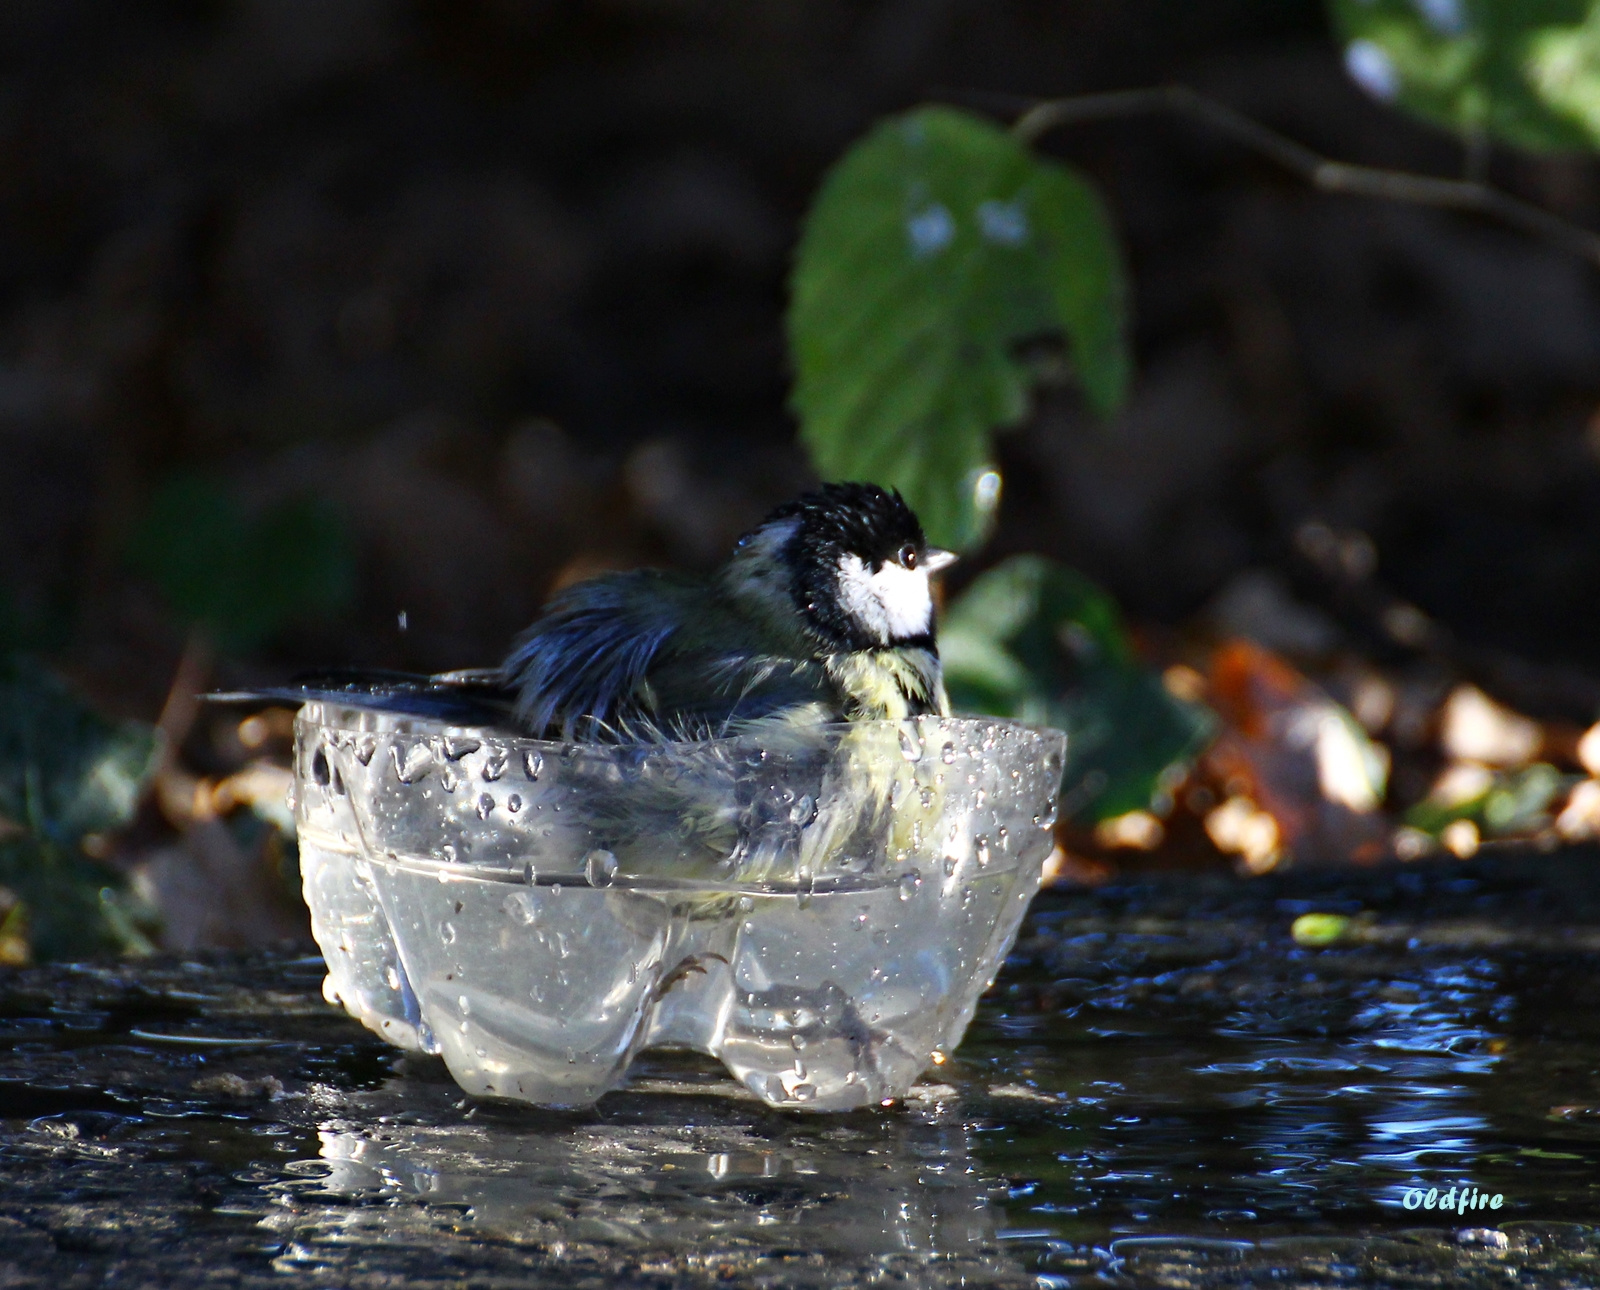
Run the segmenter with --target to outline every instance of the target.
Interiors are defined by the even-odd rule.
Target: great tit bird
[[[937,651],[931,576],[954,562],[954,555],[928,545],[917,518],[898,493],[864,483],[834,483],[777,508],[740,540],[728,562],[706,579],[652,570],[604,574],[564,589],[517,642],[500,668],[421,677],[395,673],[328,673],[244,697],[333,702],[570,742],[646,744],[744,735],[790,758],[832,757],[828,780],[815,786],[816,818],[794,845],[748,830],[734,785],[740,770],[714,749],[692,759],[695,771],[666,782],[631,780],[620,790],[598,781],[587,791],[583,816],[624,864],[658,865],[662,831],[674,839],[674,875],[763,881],[780,869],[819,874],[848,852],[859,827],[899,801],[890,829],[890,848],[907,849],[939,809],[934,795],[907,793],[916,777],[905,759],[905,718],[950,714]],[[713,899],[689,902],[693,918],[720,917],[724,907]],[[834,744],[823,733],[831,722],[847,727]]]
[[[601,576],[566,589],[518,642],[500,671],[500,683],[513,694],[516,720],[525,731],[569,738],[698,738],[723,735],[772,719],[800,723],[949,714],[937,651],[930,577],[956,558],[927,544],[919,522],[899,494],[867,483],[830,484],[777,509],[740,541],[728,562],[709,580],[647,570]]]
[[[776,723],[796,725],[949,714],[936,644],[931,576],[954,562],[955,555],[928,545],[919,521],[899,493],[866,483],[832,483],[778,508],[739,541],[730,559],[708,579],[648,569],[601,575],[564,589],[520,638],[501,667],[420,677],[391,673],[323,673],[259,696],[297,700],[321,699],[472,724],[509,726],[534,737],[610,742],[721,737]]]

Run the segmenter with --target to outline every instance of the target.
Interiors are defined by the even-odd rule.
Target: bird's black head
[[[933,607],[928,577],[955,560],[952,554],[928,546],[918,518],[897,492],[866,483],[830,483],[774,510],[754,532],[741,541],[741,547],[768,546],[788,573],[788,590],[808,626],[832,649],[857,650],[890,647],[934,648]]]

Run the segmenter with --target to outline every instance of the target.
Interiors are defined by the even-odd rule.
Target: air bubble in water
[[[479,796],[476,807],[478,818],[486,820],[495,808],[495,799],[489,793],[484,793]]]
[[[922,881],[920,875],[914,870],[901,876],[897,884],[899,898],[903,901],[909,901],[915,894]]]
[[[802,795],[795,803],[790,812],[790,822],[796,826],[803,828],[809,825],[816,818],[818,809],[816,801],[811,795]]]

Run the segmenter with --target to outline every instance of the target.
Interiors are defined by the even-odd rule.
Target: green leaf
[[[245,650],[266,640],[294,620],[338,610],[348,598],[354,581],[351,545],[342,524],[325,507],[308,498],[286,502],[256,517],[247,517],[229,492],[203,476],[178,475],[157,491],[130,547],[133,566],[154,580],[173,607],[189,621],[204,627],[225,647]]]
[[[55,676],[21,657],[0,655],[0,882],[21,898],[35,953],[45,958],[101,952],[146,953],[152,948],[117,874],[86,857],[78,845],[84,834],[118,828],[131,820],[158,758],[158,741],[153,729],[139,723],[113,723],[93,712]]]
[[[147,931],[152,928],[153,916],[122,888],[120,877],[77,851],[34,836],[0,840],[0,885],[18,894],[23,904],[32,951],[39,959],[57,959],[98,954],[147,955],[155,951]]]
[[[21,658],[0,659],[0,815],[40,839],[71,846],[85,833],[107,831],[129,822],[156,763],[158,743],[153,729],[141,723],[110,723],[80,701],[59,679]]]
[[[1483,134],[1507,143],[1535,150],[1592,148],[1600,143],[1600,4],[1589,0],[1329,0],[1335,27],[1346,43],[1346,66],[1358,83],[1382,101],[1393,102],[1424,119],[1469,136]]]
[[[1025,417],[1034,374],[1017,350],[1026,341],[1063,334],[1088,401],[1101,413],[1117,408],[1125,394],[1130,368],[1124,337],[1124,284],[1118,249],[1103,207],[1089,184],[1062,166],[1039,159],[992,121],[948,107],[925,107],[883,123],[847,153],[828,176],[806,220],[794,270],[788,331],[797,374],[792,401],[816,467],[827,478],[865,479],[900,488],[935,542],[962,550],[982,541],[999,495],[990,455],[990,434]]]
[[[1063,795],[1069,814],[1091,822],[1149,806],[1170,767],[1183,765],[1207,743],[1214,724],[1209,712],[1170,696],[1158,677],[1138,664],[1114,602],[1088,579],[1043,557],[1018,555],[980,576],[946,614],[938,642],[952,703],[958,710],[977,711],[1063,728],[1069,736]]]

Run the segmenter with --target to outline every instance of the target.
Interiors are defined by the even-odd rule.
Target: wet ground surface
[[[0,975],[0,1286],[265,1285],[300,1279],[342,1285],[1091,1285],[1600,1285],[1600,855],[1575,853],[1332,877],[1304,875],[1252,882],[1169,880],[1040,898],[1010,963],[961,1050],[904,1104],[875,1113],[805,1117],[768,1110],[698,1058],[651,1056],[630,1086],[581,1116],[465,1100],[436,1061],[400,1057],[321,1000],[321,961],[291,956],[35,968]],[[1288,929],[1306,911],[1352,914],[1349,939],[1327,949],[1298,948]],[[1503,1200],[1498,1210],[1405,1209],[1405,1194],[1466,1187]]]

